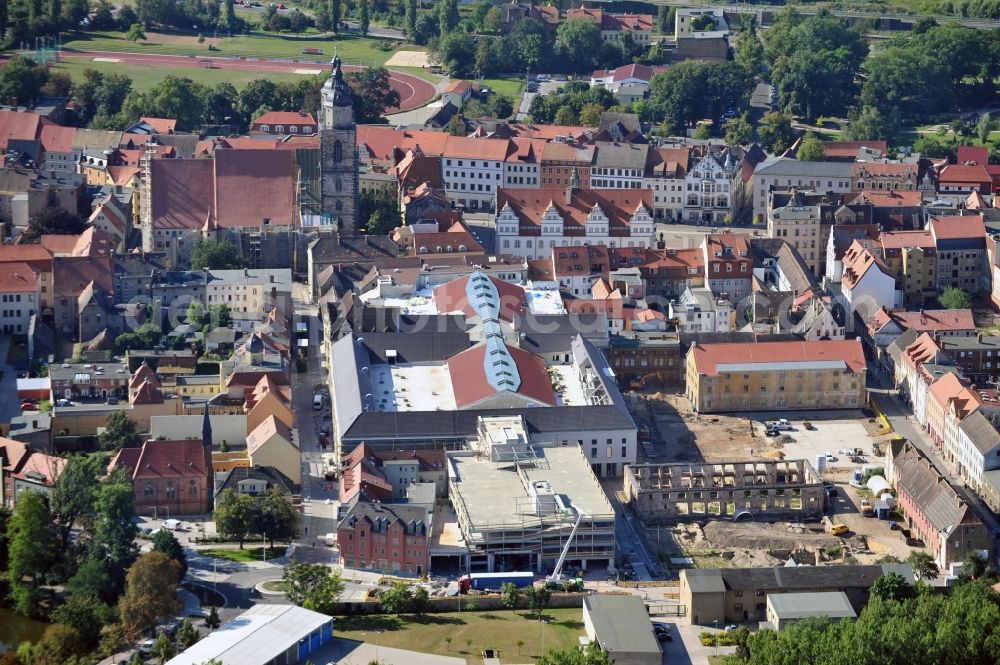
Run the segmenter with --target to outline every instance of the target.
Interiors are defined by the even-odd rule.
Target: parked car
[[[56,401],[56,406],[64,407],[68,407],[73,405],[72,400],[61,398]]]
[[[810,422],[806,420],[803,424],[804,428],[809,431],[813,431],[816,429],[814,425]]]
[[[35,403],[27,401],[21,403],[20,407],[22,411],[37,411],[38,407]]]
[[[852,479],[849,481],[849,485],[857,489],[865,489],[865,485],[860,481],[858,480]]]
[[[119,401],[118,397],[114,396],[109,396],[105,402],[109,405],[116,405],[120,402]]]
[[[739,626],[735,624],[732,624],[725,626],[725,631],[728,632],[733,632],[738,630]]]

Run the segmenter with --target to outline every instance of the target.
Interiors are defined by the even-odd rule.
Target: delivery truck
[[[519,588],[532,587],[535,575],[531,572],[507,572],[505,573],[474,573],[465,575],[459,579],[459,586],[463,594],[472,589],[479,591],[499,591],[504,584],[510,583]]]

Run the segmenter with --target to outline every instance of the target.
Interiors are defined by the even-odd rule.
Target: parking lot
[[[818,470],[820,464],[817,458],[824,457],[823,466],[827,468],[827,473],[834,478],[864,466],[850,460],[850,456],[839,451],[857,448],[861,450],[867,466],[882,466],[885,458],[872,456],[872,444],[875,439],[869,435],[864,423],[864,417],[859,413],[857,418],[829,420],[809,420],[797,418],[790,419],[793,430],[781,432],[781,437],[769,437],[769,447],[779,449],[786,458],[805,458]],[[754,419],[755,430],[763,431],[765,421],[761,419]],[[811,423],[813,430],[806,429],[804,422]],[[826,453],[830,453],[833,457],[826,457]]]

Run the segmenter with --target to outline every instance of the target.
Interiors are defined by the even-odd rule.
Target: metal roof
[[[811,617],[856,618],[857,614],[844,591],[836,592],[814,592],[769,594],[766,599],[779,619],[795,619]]]
[[[179,655],[168,661],[168,665],[198,665],[215,658],[224,665],[264,665],[281,655],[289,648],[298,644],[299,640],[332,621],[332,617],[291,605],[258,604],[252,607],[235,619],[227,623]]]
[[[593,625],[597,642],[614,657],[615,652],[648,653],[660,654],[660,646],[653,634],[649,616],[641,598],[634,595],[593,595],[584,597],[584,611],[588,614]]]

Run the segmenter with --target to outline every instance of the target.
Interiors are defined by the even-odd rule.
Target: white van
[[[179,530],[181,524],[179,520],[175,519],[167,519],[162,523],[162,528],[173,531]]]
[[[322,409],[323,405],[323,396],[321,393],[317,393],[314,395],[313,406],[314,410],[318,411]]]

